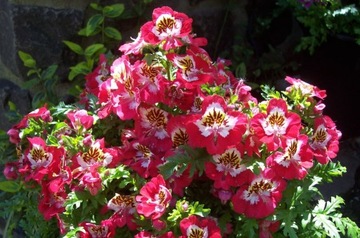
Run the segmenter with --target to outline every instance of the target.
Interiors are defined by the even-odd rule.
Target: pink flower
[[[117,227],[123,227],[126,225],[130,230],[134,230],[136,229],[138,225],[133,221],[134,217],[134,213],[136,212],[136,204],[135,197],[131,195],[129,195],[115,194],[115,196],[111,198],[107,204],[107,208],[113,210],[114,214],[109,218]]]
[[[19,135],[20,133],[20,131],[14,127],[12,128],[7,131],[7,135],[9,136],[9,141],[14,144],[16,144],[20,143],[21,140]]]
[[[136,196],[136,200],[138,203],[136,207],[139,214],[141,214],[148,218],[150,218],[153,220],[159,219],[165,212],[169,204],[172,197],[170,190],[166,187],[164,178],[159,174],[158,176],[153,178],[140,189],[140,195]]]
[[[211,192],[215,197],[219,198],[222,204],[226,204],[227,202],[231,200],[232,196],[234,195],[232,190],[228,190],[220,189],[213,188],[211,191]]]
[[[206,60],[210,57],[195,47],[193,47],[187,50],[186,54],[180,55],[173,53],[167,54],[167,57],[175,66],[178,69],[176,75],[176,80],[179,80],[186,89],[191,89],[195,87],[198,87],[203,84],[210,83],[214,77],[212,73],[213,70],[211,64],[210,60]]]
[[[192,115],[194,116],[187,124],[186,129],[189,135],[189,145],[196,147],[206,147],[209,154],[221,154],[228,148],[236,145],[241,139],[246,130],[247,117],[240,112],[229,110],[223,97],[217,95],[213,95],[205,98],[202,104],[202,109],[201,114]]]
[[[212,155],[213,161],[205,163],[205,173],[210,179],[214,181],[214,187],[217,189],[223,189],[227,190],[231,187],[235,187],[240,186],[244,179],[243,177],[247,175],[245,172],[247,169],[246,165],[242,163],[244,151],[240,146],[237,147],[230,148],[221,154]]]
[[[176,236],[170,231],[165,233],[161,235],[155,235],[150,232],[146,231],[142,231],[140,232],[133,237],[136,238],[176,238]]]
[[[60,167],[62,164],[63,159],[64,161],[65,152],[64,148],[60,148],[52,146],[47,146],[42,138],[38,137],[31,138],[27,138],[30,144],[29,148],[25,151],[24,155],[23,168],[28,166],[31,168],[31,172],[26,179],[32,179],[39,182],[47,175],[51,176],[52,174],[60,172]]]
[[[324,164],[328,163],[332,159],[336,157],[339,150],[339,141],[342,135],[340,131],[336,129],[336,125],[331,118],[327,116],[323,116],[315,119],[314,128],[314,132],[310,139],[309,143],[315,157],[319,163]]]
[[[135,119],[135,131],[139,138],[145,137],[149,142],[149,143],[155,145],[152,147],[156,147],[157,151],[161,151],[164,152],[171,148],[172,142],[166,129],[167,123],[171,116],[171,114],[155,106],[151,106],[146,104],[141,104],[138,110],[138,118]]]
[[[99,86],[110,77],[110,68],[107,64],[107,60],[104,54],[102,54],[101,53],[99,62],[97,67],[90,73],[85,76],[86,81],[85,85],[87,92],[97,96],[99,92]]]
[[[152,21],[146,23],[140,28],[141,35],[146,42],[154,45],[159,44],[163,44],[163,49],[168,50],[182,46],[184,41],[187,41],[190,35],[192,28],[192,19],[185,14],[174,11],[169,7],[165,6],[158,8],[154,9],[152,17]]]
[[[260,221],[259,222],[259,238],[271,238],[273,237],[272,234],[273,233],[277,232],[280,226],[280,222],[278,221],[262,220]]]
[[[252,174],[248,175],[248,181],[238,189],[235,195],[231,199],[233,206],[234,211],[238,213],[243,214],[249,218],[253,218],[257,219],[264,218],[272,214],[280,201],[282,197],[282,193],[285,188],[286,184],[285,180],[275,176],[277,175],[271,169],[267,169],[263,171],[258,175]]]
[[[171,139],[173,144],[173,148],[179,147],[179,146],[188,144],[189,138],[189,136],[186,130],[185,121],[186,123],[187,118],[188,117],[183,115],[181,116],[173,116],[173,117],[169,119],[167,126],[167,131]]]
[[[215,238],[222,238],[221,233],[219,228],[214,220],[210,218],[203,218],[193,215],[190,216],[180,221],[180,227],[182,235],[178,237],[181,238],[200,237]]]
[[[84,173],[81,177],[80,186],[84,186],[90,193],[90,194],[94,196],[102,189],[102,185],[100,176],[95,167],[92,167],[89,172]]]
[[[6,179],[9,180],[15,180],[19,177],[18,170],[19,163],[17,162],[9,162],[5,164],[5,167],[3,173]]]
[[[81,110],[73,111],[71,111],[66,114],[71,123],[72,127],[76,130],[78,131],[82,129],[87,130],[91,128],[94,122],[94,120],[93,116],[88,115],[87,111],[82,109]]]
[[[46,104],[45,106],[42,107],[34,110],[23,117],[21,121],[12,128],[17,129],[22,129],[27,127],[29,118],[33,118],[39,120],[39,119],[45,122],[49,122],[52,121],[52,116],[51,118],[50,112],[47,108]]]
[[[140,100],[149,104],[154,104],[162,100],[164,96],[165,88],[168,82],[163,75],[165,73],[163,68],[157,65],[153,64],[148,65],[148,63],[144,60],[140,61],[136,61],[133,67],[133,76],[137,86],[140,90]]]
[[[47,106],[45,106],[38,108],[31,112],[25,117],[30,118],[39,118],[44,121],[46,122],[50,122],[52,119],[50,112],[47,108]]]
[[[132,74],[133,66],[130,64],[128,56],[125,55],[120,58],[116,59],[113,63],[110,68],[111,72],[111,78],[110,78],[100,85],[98,97],[99,97],[99,103],[101,104],[101,108],[97,115],[101,118],[106,118],[111,112],[115,113],[120,119],[124,120],[133,119],[137,112],[137,108],[140,103],[140,98],[139,89],[137,84]]]
[[[50,184],[42,181],[41,186],[42,186],[41,195],[38,207],[39,211],[41,212],[44,217],[45,220],[49,220],[53,217],[58,215],[65,211],[64,203],[67,197],[67,193],[65,191],[64,187],[59,188],[56,192],[51,190]]]
[[[85,231],[80,233],[80,238],[111,238],[115,236],[115,229],[111,221],[103,220],[100,225],[98,225],[88,222],[83,222],[78,225],[84,227]]]
[[[140,31],[135,39],[132,38],[132,42],[127,43],[120,46],[119,49],[123,54],[127,55],[132,54],[137,55],[142,54],[142,49],[148,45],[150,44],[146,42],[145,41]]]
[[[144,178],[155,177],[158,173],[158,167],[162,162],[160,155],[159,157],[159,152],[150,148],[149,147],[151,140],[147,139],[142,140],[135,140],[130,143],[129,146],[124,147],[122,153],[123,154],[122,159],[122,163],[129,166],[131,168],[140,176]]]
[[[103,138],[97,140],[90,145],[87,149],[87,150],[81,153],[80,153],[76,156],[76,160],[74,166],[80,165],[84,170],[93,166],[97,167],[99,166],[103,166],[105,167],[112,163],[114,157],[116,156],[115,151],[106,149],[105,146],[105,142]]]
[[[288,76],[286,76],[285,80],[290,83],[293,84],[285,89],[287,90],[285,91],[290,92],[293,90],[299,90],[303,96],[314,97],[318,97],[319,99],[323,99],[327,96],[326,94],[326,90],[321,90],[317,87],[305,82],[300,79],[293,78]]]
[[[280,176],[286,179],[303,179],[307,174],[308,169],[312,168],[313,162],[313,152],[309,149],[307,141],[308,141],[308,137],[305,135],[301,135],[297,138],[290,138],[286,139],[284,151],[277,151],[266,159],[267,166],[273,168],[276,173]]]
[[[301,126],[301,119],[299,115],[295,113],[288,111],[287,104],[285,100],[281,99],[271,99],[268,104],[267,109],[267,113],[259,113],[254,116],[251,120],[251,126],[254,131],[254,134],[258,136],[259,140],[267,145],[268,149],[272,151],[280,147],[284,147],[283,140],[287,137],[294,137],[296,138],[299,134]]]

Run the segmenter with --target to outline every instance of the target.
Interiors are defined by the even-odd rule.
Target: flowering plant
[[[321,194],[316,187],[319,183],[331,181],[331,177],[341,175],[345,168],[331,160],[338,154],[341,133],[330,117],[323,113],[326,92],[299,79],[286,77],[289,86],[281,92],[265,85],[261,86],[263,99],[253,96],[251,89],[244,80],[236,78],[228,68],[230,62],[219,58],[214,62],[203,48],[207,42],[205,38],[197,37],[192,31],[192,19],[166,6],[154,9],[151,21],[142,26],[136,40],[120,46],[121,56],[113,58],[101,55],[99,65],[86,78],[85,88],[78,102],[71,105],[43,106],[28,114],[8,131],[10,141],[16,145],[18,160],[7,163],[4,172],[7,179],[17,181],[24,189],[39,190],[39,211],[46,220],[55,219],[63,237],[283,237],[324,236],[337,237],[341,234],[356,237],[360,232],[356,224],[338,211],[343,201],[340,197],[334,197],[328,202],[321,200]]]

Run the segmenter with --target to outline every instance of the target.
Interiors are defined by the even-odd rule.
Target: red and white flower
[[[144,216],[153,220],[157,220],[165,213],[166,209],[169,205],[172,198],[171,192],[166,186],[164,178],[160,174],[153,178],[140,189],[140,195],[136,196],[137,203],[136,208],[138,213],[144,215]]]
[[[314,132],[310,139],[309,143],[315,157],[319,163],[324,164],[328,163],[332,159],[336,157],[339,150],[339,141],[342,135],[340,131],[336,129],[336,125],[331,118],[327,116],[323,116],[315,119],[314,128]]]
[[[282,193],[286,186],[286,181],[276,176],[275,172],[270,169],[266,169],[259,174],[260,175],[251,174],[247,177],[248,181],[238,189],[236,193],[232,198],[232,202],[234,211],[238,213],[243,214],[249,218],[253,218],[257,219],[264,218],[272,214],[280,201],[282,197]]]
[[[220,95],[207,96],[202,103],[202,109],[201,114],[193,115],[186,128],[189,135],[189,145],[196,147],[205,147],[210,154],[222,154],[227,148],[237,145],[242,139],[242,137],[246,130],[247,117],[240,112],[228,109],[224,99]]]
[[[283,140],[287,137],[294,137],[296,138],[299,134],[301,126],[301,119],[299,115],[295,113],[288,111],[288,109],[286,101],[282,99],[271,99],[267,107],[267,113],[259,113],[255,115],[251,120],[251,126],[257,136],[261,142],[265,143],[270,151],[273,151],[280,147],[284,147]]]
[[[82,222],[78,225],[84,227],[85,232],[81,231],[81,232],[77,234],[80,235],[80,238],[111,238],[115,236],[115,230],[114,226],[111,222],[107,220],[103,220],[100,225],[95,224],[88,222]]]
[[[103,166],[105,167],[112,163],[115,151],[111,150],[107,151],[104,144],[105,143],[104,139],[98,139],[90,145],[88,149],[84,152],[80,153],[76,156],[76,162],[84,169],[86,169],[93,166]]]
[[[317,87],[310,84],[300,79],[293,78],[288,76],[287,77],[286,75],[285,80],[291,84],[293,84],[285,89],[287,90],[285,91],[290,92],[293,90],[299,90],[303,96],[316,97],[320,99],[324,99],[327,95],[326,94],[326,90],[322,90]]]
[[[116,193],[114,197],[111,198],[107,204],[107,208],[114,211],[114,214],[108,219],[111,220],[118,227],[123,227],[126,225],[130,230],[134,230],[136,229],[138,225],[133,221],[135,212],[136,212],[136,205],[135,196],[129,195],[118,194]]]
[[[94,117],[90,115],[88,115],[87,111],[83,109],[79,110],[73,111],[71,111],[66,114],[71,123],[72,128],[73,128],[78,131],[82,129],[87,130],[91,128],[94,122]]]
[[[210,179],[214,181],[214,187],[217,189],[222,189],[227,190],[231,187],[236,187],[241,185],[244,180],[243,176],[246,176],[246,172],[245,174],[244,171],[248,170],[246,165],[242,163],[244,152],[239,145],[238,147],[229,148],[221,154],[212,155],[213,161],[205,163],[205,173]]]
[[[164,49],[168,50],[173,48],[182,46],[184,41],[188,38],[192,30],[192,19],[187,16],[186,14],[175,11],[169,7],[166,6],[154,9],[152,17],[152,21],[147,22],[141,27],[140,31],[143,38],[146,42],[154,45],[158,44],[162,44]]]
[[[266,159],[267,166],[273,168],[276,173],[280,176],[286,179],[303,179],[307,175],[308,169],[312,168],[313,162],[313,154],[308,145],[308,137],[305,135],[301,135],[297,138],[290,138],[286,139],[284,151],[277,151]]]
[[[178,238],[202,237],[205,238],[222,238],[220,230],[215,220],[211,218],[202,218],[195,215],[192,215],[180,221],[180,227],[182,235]]]

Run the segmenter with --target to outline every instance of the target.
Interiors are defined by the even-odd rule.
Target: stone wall
[[[22,83],[28,79],[26,74],[28,69],[24,67],[18,56],[18,51],[23,51],[30,54],[36,59],[38,67],[44,68],[53,64],[60,64],[63,60],[63,53],[64,47],[62,40],[67,39],[75,35],[82,25],[83,21],[84,12],[90,0],[1,0],[0,3],[0,106],[0,129],[7,130],[11,124],[4,114],[8,109],[8,101],[15,103],[20,113],[24,114],[31,110],[31,92],[21,88]]]

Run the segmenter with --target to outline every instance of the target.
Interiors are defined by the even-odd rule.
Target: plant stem
[[[15,211],[11,211],[11,212],[6,222],[6,224],[4,230],[4,234],[3,238],[7,238],[8,237],[7,235],[10,224],[10,222],[12,219],[14,212]]]

